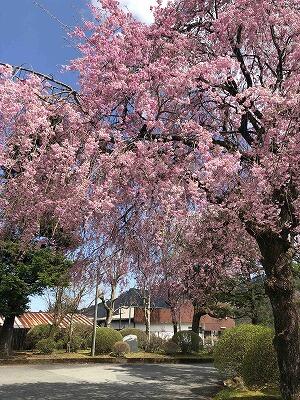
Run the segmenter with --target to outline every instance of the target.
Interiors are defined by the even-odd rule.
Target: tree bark
[[[177,322],[173,322],[173,330],[174,336],[178,331],[178,326]]]
[[[178,331],[178,322],[176,313],[176,309],[175,308],[171,306],[170,308],[172,320],[173,328],[174,336]]]
[[[106,317],[104,325],[106,327],[110,327],[113,317],[115,311],[116,291],[116,284],[114,283],[112,284],[111,285],[111,289],[110,300],[108,301],[105,300],[104,296],[105,295],[101,296],[101,300],[104,307],[106,311]]]
[[[106,316],[105,323],[105,327],[110,327],[112,321],[114,310],[110,307],[109,306],[106,310]]]
[[[192,324],[192,331],[198,334],[199,334],[200,326],[200,321],[202,316],[206,314],[206,312],[202,310],[204,309],[197,304],[194,304],[194,308]]]
[[[111,293],[110,302],[110,306],[107,310],[107,314],[105,324],[106,327],[110,327],[113,317],[115,310],[116,292],[116,288],[117,284],[114,282],[111,286]]]
[[[57,290],[55,297],[55,302],[53,310],[53,323],[50,329],[50,337],[54,338],[54,336],[58,329],[65,315],[62,311],[62,300],[64,292],[64,287],[58,287]]]
[[[300,345],[299,316],[295,301],[295,294],[294,281],[291,264],[294,252],[287,238],[285,239],[278,235],[269,233],[269,234],[260,235],[257,239],[263,258],[262,263],[266,274],[265,287],[272,306],[274,318],[275,334],[274,344],[277,354],[278,362],[280,373],[280,387],[283,400],[300,400]]]
[[[11,356],[12,352],[12,346],[13,330],[14,326],[15,316],[8,316],[10,317],[5,317],[4,323],[0,332],[1,332],[0,337],[0,355],[6,357],[7,357]]]

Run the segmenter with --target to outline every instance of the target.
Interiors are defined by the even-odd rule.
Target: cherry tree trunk
[[[63,300],[64,288],[62,287],[58,287],[57,290],[55,297],[55,302],[53,312],[53,323],[50,329],[50,336],[53,338],[56,332],[65,316],[62,310],[62,304]]]
[[[178,325],[176,321],[173,321],[173,330],[174,336],[178,331]]]
[[[200,321],[202,316],[206,314],[202,307],[197,304],[194,304],[194,308],[192,324],[192,331],[198,334],[199,334],[200,326]]]
[[[103,297],[102,302],[106,310],[106,316],[105,323],[105,327],[110,327],[113,317],[115,311],[116,291],[116,283],[112,283],[111,286],[111,290],[110,299],[109,303],[104,300],[104,298]]]
[[[5,317],[5,319],[2,327],[0,331],[0,356],[9,357],[12,353],[12,346],[13,330],[15,318],[15,316],[11,316],[9,317]]]
[[[175,308],[173,307],[170,308],[171,314],[173,327],[174,335],[178,332],[178,322]]]
[[[106,310],[106,314],[105,327],[110,327],[112,320],[114,312],[115,311],[111,308],[109,308]]]
[[[151,336],[151,307],[150,294],[148,294],[144,299],[144,312],[145,324],[145,328],[146,334],[149,342],[150,344]]]
[[[262,235],[257,239],[263,257],[262,262],[266,275],[265,287],[272,306],[274,318],[275,334],[274,344],[277,354],[280,373],[280,387],[283,400],[300,400],[300,347],[299,316],[295,301],[295,295],[294,282],[291,264],[294,253],[288,240],[280,237],[274,234]]]

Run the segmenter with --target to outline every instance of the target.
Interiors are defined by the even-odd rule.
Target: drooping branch
[[[13,69],[13,76],[17,76],[18,73],[23,72],[27,73],[32,74],[46,81],[59,86],[60,88],[65,89],[59,93],[62,94],[67,94],[67,96],[72,96],[75,102],[80,108],[83,112],[83,109],[81,103],[79,99],[80,94],[69,85],[65,83],[54,78],[53,76],[45,74],[35,70],[21,66],[17,66],[1,62],[0,61],[0,66],[2,66]]]

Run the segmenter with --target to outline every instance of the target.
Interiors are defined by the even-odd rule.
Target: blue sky
[[[6,0],[2,0],[0,18],[0,61],[15,65],[21,65],[38,70],[45,73],[52,74],[56,77],[62,79],[67,83],[75,84],[77,78],[70,72],[61,74],[61,65],[67,64],[70,59],[75,58],[78,54],[64,28],[55,18],[57,18],[64,24],[70,27],[80,25],[83,18],[89,18],[88,0],[18,0],[12,1]],[[40,8],[36,3],[41,4],[45,9]],[[51,17],[46,10],[55,16]]]

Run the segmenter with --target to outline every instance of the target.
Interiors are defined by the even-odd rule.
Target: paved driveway
[[[129,400],[171,400],[180,399],[189,400],[194,399],[207,400],[217,391],[219,378],[215,369],[210,364],[198,365],[168,365],[164,364],[122,365],[87,364],[63,365],[6,366],[0,367],[0,400],[84,400],[109,399],[116,400],[120,399]]]

